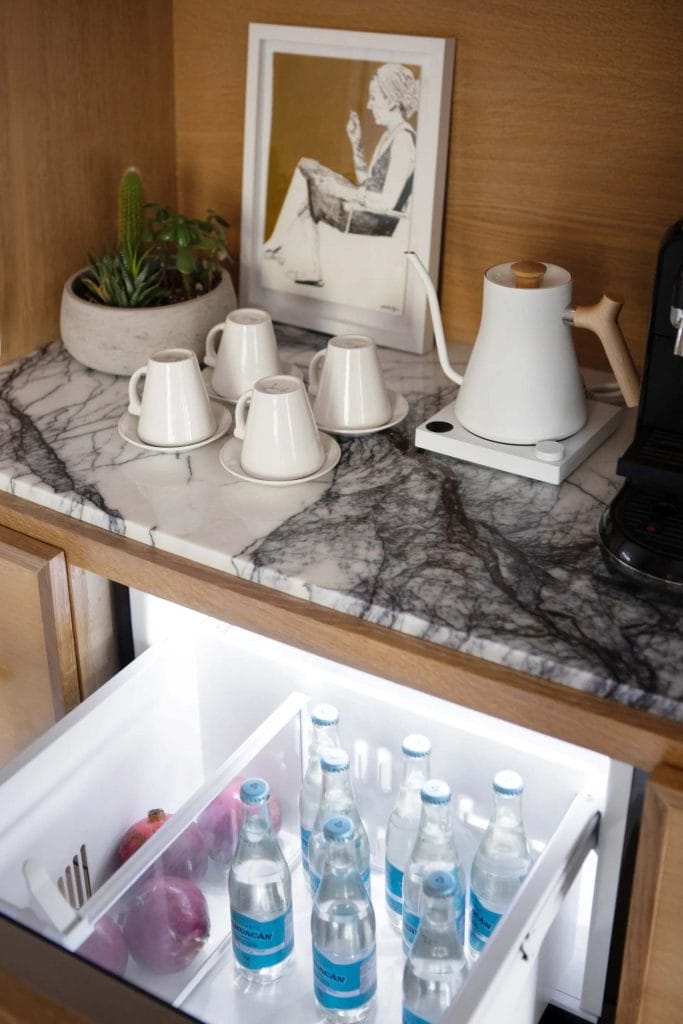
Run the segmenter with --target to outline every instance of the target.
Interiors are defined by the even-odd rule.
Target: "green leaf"
[[[179,272],[184,275],[191,274],[194,268],[194,260],[190,249],[186,247],[179,247],[176,253],[176,266]]]
[[[175,237],[179,248],[187,249],[191,242],[191,233],[184,224],[179,224],[176,229]]]

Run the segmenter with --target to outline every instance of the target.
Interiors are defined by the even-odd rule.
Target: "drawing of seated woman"
[[[323,286],[318,225],[321,221],[343,233],[359,235],[392,236],[401,218],[406,216],[413,185],[416,143],[414,127],[407,121],[418,109],[419,85],[409,68],[399,64],[383,64],[370,81],[367,106],[377,124],[385,127],[368,164],[365,160],[362,145],[360,119],[356,111],[351,111],[346,129],[352,150],[356,183],[307,156],[300,159],[293,175],[273,232],[265,245],[264,258],[277,261],[291,280],[298,284]]]

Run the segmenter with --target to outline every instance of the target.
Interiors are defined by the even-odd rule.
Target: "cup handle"
[[[250,402],[253,394],[252,390],[248,390],[240,396],[234,410],[234,436],[243,441],[245,436],[246,414],[246,408]]]
[[[318,389],[320,376],[320,365],[326,354],[326,350],[322,349],[313,356],[309,364],[309,392],[314,395],[316,394]]]
[[[147,374],[147,366],[143,366],[136,370],[132,375],[130,379],[128,388],[129,398],[128,412],[133,415],[140,416],[141,412],[141,404],[138,392],[138,384],[140,379]]]
[[[208,366],[215,367],[217,358],[217,344],[215,338],[220,331],[221,335],[225,326],[223,322],[212,327],[207,334],[205,345],[205,352],[204,361]]]

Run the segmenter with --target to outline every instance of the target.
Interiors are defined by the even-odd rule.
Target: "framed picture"
[[[429,350],[433,340],[424,287],[405,257],[406,250],[416,251],[435,282],[438,276],[455,45],[452,39],[329,30],[252,23],[249,32],[240,258],[240,305],[267,309],[273,319],[331,334],[366,333],[379,344],[418,353]]]

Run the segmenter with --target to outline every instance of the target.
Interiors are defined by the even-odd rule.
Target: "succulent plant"
[[[165,304],[166,293],[163,288],[161,270],[158,264],[138,254],[138,250],[123,247],[111,253],[105,253],[100,257],[90,256],[89,268],[79,278],[87,290],[87,297],[101,304],[120,307],[141,307],[156,306]]]
[[[142,179],[137,167],[129,167],[124,172],[118,190],[118,230],[117,247],[100,255],[90,255],[88,269],[81,274],[79,291],[84,298],[100,304],[127,307],[144,307],[168,305],[207,293],[219,282],[222,264],[230,260],[225,239],[228,222],[213,210],[209,210],[205,219],[192,219],[156,202],[145,203]]]

